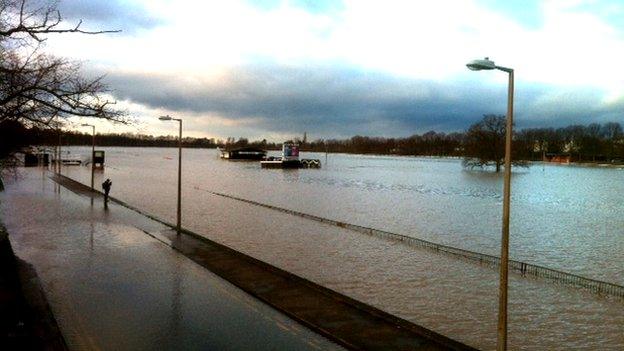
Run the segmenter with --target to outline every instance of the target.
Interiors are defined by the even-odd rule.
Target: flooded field
[[[333,155],[309,154],[303,156],[322,159],[323,168],[319,170],[261,170],[258,163],[219,161],[216,150],[186,150],[183,159],[183,226],[263,260],[402,317],[479,348],[494,349],[496,333],[497,270],[271,210],[210,194],[214,191],[328,218],[389,231],[475,251],[497,255],[499,249],[502,176],[489,173],[463,171],[459,160],[444,160],[423,158]],[[619,169],[535,165],[515,172],[512,184],[511,258],[624,285],[624,204],[619,197],[624,191],[624,171]],[[624,346],[624,302],[536,279],[512,275],[510,285],[510,341],[512,349],[602,349],[621,350]],[[108,177],[113,180],[112,195],[161,218],[175,223],[177,160],[177,149],[157,148],[103,148],[106,152],[106,169],[96,173],[96,186]],[[86,184],[90,182],[89,167],[73,166],[63,168],[63,173]],[[71,153],[87,153],[88,148],[71,148]]]

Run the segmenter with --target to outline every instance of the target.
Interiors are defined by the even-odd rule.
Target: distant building
[[[240,160],[262,160],[266,158],[267,152],[263,149],[251,147],[242,147],[244,148],[228,149],[224,149],[220,150],[221,154],[221,158],[225,159]]]
[[[569,154],[554,154],[550,153],[544,155],[544,161],[547,162],[557,163],[568,164],[571,162],[571,155]]]

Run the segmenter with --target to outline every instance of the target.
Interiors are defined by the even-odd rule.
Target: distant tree
[[[607,152],[609,160],[613,160],[616,154],[616,147],[617,143],[621,140],[624,134],[622,127],[620,123],[614,122],[607,122],[602,127],[602,134],[605,139],[605,142],[607,146]]]
[[[248,145],[249,143],[248,139],[240,137],[234,144],[237,147],[243,147]]]
[[[557,154],[563,152],[564,144],[565,144],[559,133],[553,128],[542,128],[540,134],[540,138],[544,141],[545,145],[545,151],[548,153],[553,153]]]
[[[563,145],[564,145],[555,130],[551,128],[529,128],[518,131],[514,136],[514,145],[517,149],[515,154],[521,158],[534,160],[541,159],[548,153],[553,153],[557,154],[562,152]]]
[[[583,159],[582,154],[584,147],[583,143],[585,134],[585,126],[581,125],[571,125],[564,128],[557,129],[557,131],[561,138],[564,142],[564,146],[562,151],[565,153],[569,153],[575,160],[580,161]],[[575,154],[577,156],[574,158]]]
[[[504,163],[505,149],[506,117],[498,115],[485,115],[482,120],[470,126],[465,137],[463,166],[467,168],[484,167],[492,165],[495,166],[495,171],[500,173],[501,167]],[[513,165],[527,166],[526,161],[513,161]]]
[[[600,124],[592,123],[585,127],[585,132],[581,140],[582,149],[581,152],[586,155],[590,156],[592,161],[596,161],[596,157],[600,155],[602,148],[601,132],[602,128]]]

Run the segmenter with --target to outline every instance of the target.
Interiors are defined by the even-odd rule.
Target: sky
[[[561,0],[540,1],[450,0],[423,1],[311,0],[229,0],[225,1],[115,0],[60,0],[60,10],[68,27],[82,18],[84,30],[121,29],[122,33],[95,35],[60,35],[48,37],[47,48],[52,53],[82,61],[85,76],[105,74],[113,98],[136,122],[128,127],[98,121],[99,132],[130,132],[158,135],[175,134],[177,125],[157,119],[166,114],[183,119],[184,135],[198,137],[263,139],[281,141],[307,134],[309,139],[350,137],[356,135],[403,137],[433,130],[443,132],[463,131],[487,114],[506,114],[507,74],[501,71],[469,71],[465,66],[468,61],[488,57],[498,65],[515,69],[515,120],[517,128],[548,127],[616,121],[624,124],[624,0],[599,1]]]

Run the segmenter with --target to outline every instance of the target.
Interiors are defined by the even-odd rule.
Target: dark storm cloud
[[[273,65],[234,68],[218,80],[210,82],[168,75],[109,74],[107,79],[118,98],[129,100],[155,108],[165,108],[173,111],[217,114],[230,119],[252,119],[256,129],[277,132],[309,131],[318,135],[333,136],[370,135],[405,136],[430,130],[449,132],[463,130],[487,113],[504,114],[506,110],[506,90],[504,86],[475,86],[474,82],[450,82],[444,83],[422,80],[415,80],[336,67],[291,68]],[[565,125],[571,123],[589,123],[609,115],[617,115],[618,104],[607,106],[600,103],[600,93],[572,91],[550,96],[553,87],[527,87],[519,86],[516,95],[517,126],[524,127]]]
[[[613,122],[624,123],[624,97],[617,101],[605,102],[604,98],[608,92],[598,89],[549,86],[542,86],[532,89],[537,92],[531,96],[527,94],[516,103],[516,113],[520,118],[516,119],[518,127],[563,127],[573,124],[583,124]],[[521,91],[516,94],[521,95],[525,93]]]
[[[112,30],[120,29],[125,33],[131,33],[139,29],[148,29],[157,26],[165,21],[145,11],[147,10],[140,4],[118,0],[62,0],[59,4],[59,9],[64,20],[71,22],[76,22],[82,19],[84,28],[103,30],[103,29]]]

